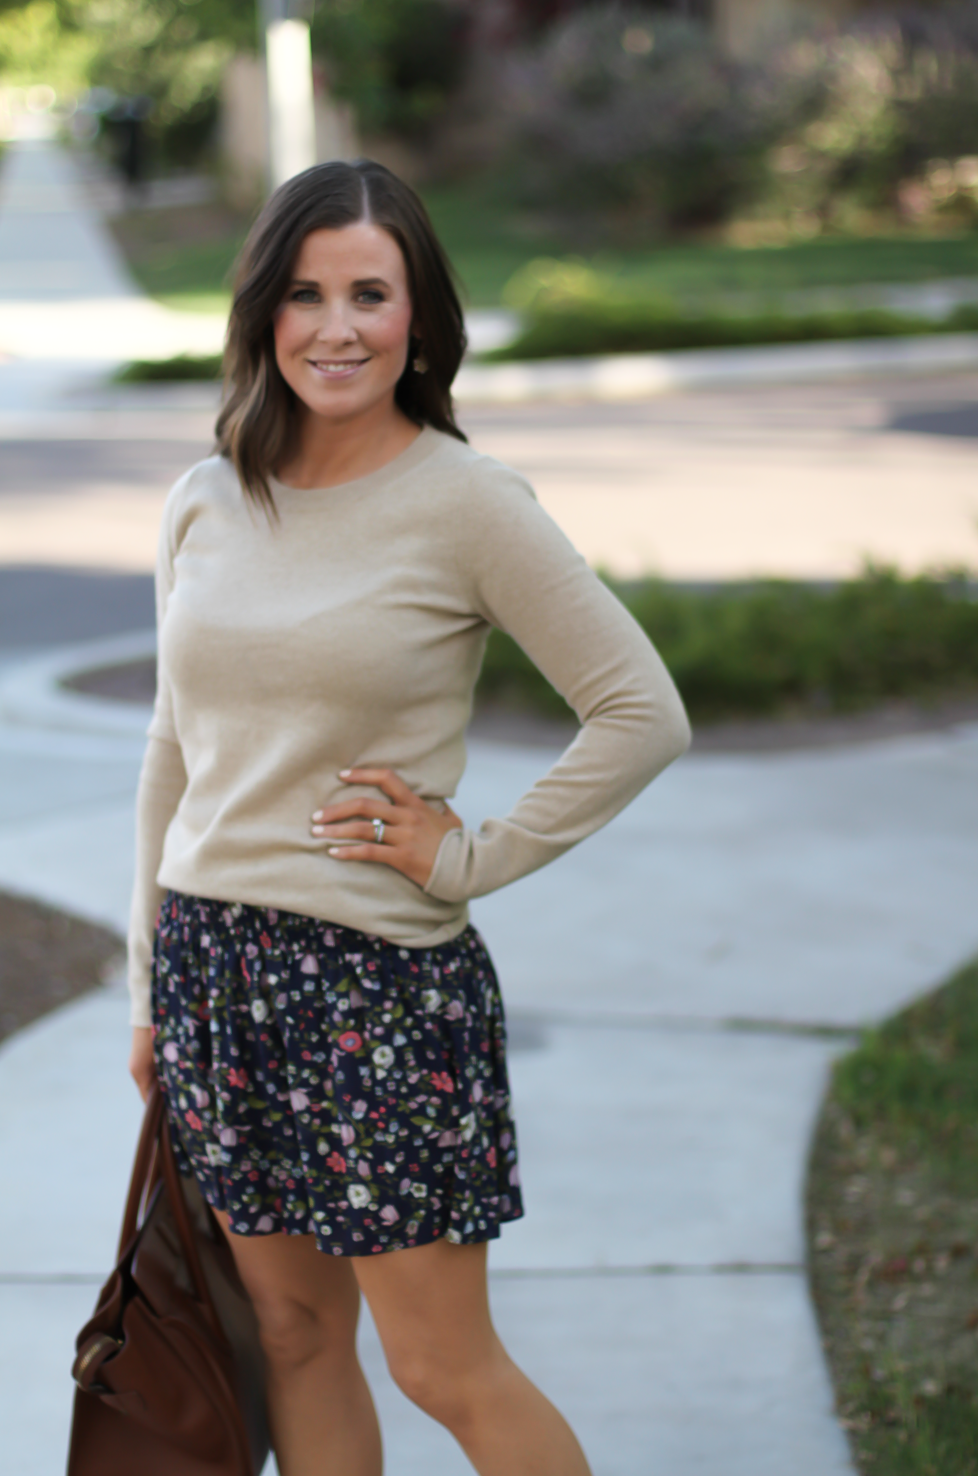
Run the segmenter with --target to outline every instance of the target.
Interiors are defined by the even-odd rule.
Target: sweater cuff
[[[471,831],[463,827],[453,827],[443,837],[436,855],[432,871],[424,888],[425,892],[438,900],[449,903],[459,903],[468,900],[465,885],[466,862],[472,853],[474,838]]]

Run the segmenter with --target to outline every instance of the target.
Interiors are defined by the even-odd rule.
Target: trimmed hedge
[[[777,312],[691,316],[656,303],[609,300],[532,309],[525,317],[523,330],[514,342],[482,355],[483,362],[517,361],[614,353],[643,352],[910,336],[938,333],[978,331],[978,306],[962,306],[940,321],[877,309],[838,310],[796,315]]]
[[[694,721],[787,712],[852,711],[893,699],[932,700],[940,696],[978,692],[978,602],[974,586],[964,574],[903,578],[891,570],[870,568],[859,578],[826,589],[787,581],[767,581],[704,593],[655,581],[613,587],[655,643],[673,675]],[[494,630],[489,642],[478,695],[558,716],[568,708],[512,639]]]
[[[116,382],[127,383],[154,382],[199,381],[217,380],[221,377],[222,355],[197,356],[189,355],[179,355],[168,359],[156,360],[138,360],[130,362],[117,371],[113,377]]]

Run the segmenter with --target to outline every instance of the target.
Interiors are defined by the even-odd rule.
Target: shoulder
[[[178,546],[190,523],[203,509],[231,501],[241,501],[241,490],[237,475],[230,462],[224,457],[215,454],[193,465],[173,484],[167,496],[163,513],[163,528],[172,546]]]
[[[538,509],[535,492],[528,480],[512,467],[443,432],[429,430],[429,434],[438,439],[433,454],[429,459],[429,480],[437,482],[441,491],[452,507],[453,515],[465,519],[468,515],[478,520],[497,511],[517,514],[522,510]]]

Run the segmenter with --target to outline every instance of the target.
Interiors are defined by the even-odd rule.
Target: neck
[[[419,429],[397,406],[392,397],[369,410],[348,418],[328,418],[301,407],[296,448],[283,464],[278,474],[285,484],[305,489],[339,484],[378,470],[405,450],[418,437]]]

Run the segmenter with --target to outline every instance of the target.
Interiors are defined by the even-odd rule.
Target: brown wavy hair
[[[450,389],[466,348],[463,316],[450,265],[419,196],[385,167],[371,160],[317,164],[289,180],[270,197],[249,234],[238,260],[224,356],[225,396],[216,424],[217,449],[233,463],[245,492],[269,513],[275,512],[269,481],[292,449],[298,398],[280,374],[275,356],[273,318],[284,298],[301,244],[310,231],[336,229],[369,220],[392,235],[404,256],[414,319],[407,365],[395,389],[395,402],[411,420],[466,440],[455,421]],[[429,369],[423,375],[414,369],[414,359],[422,348]]]

